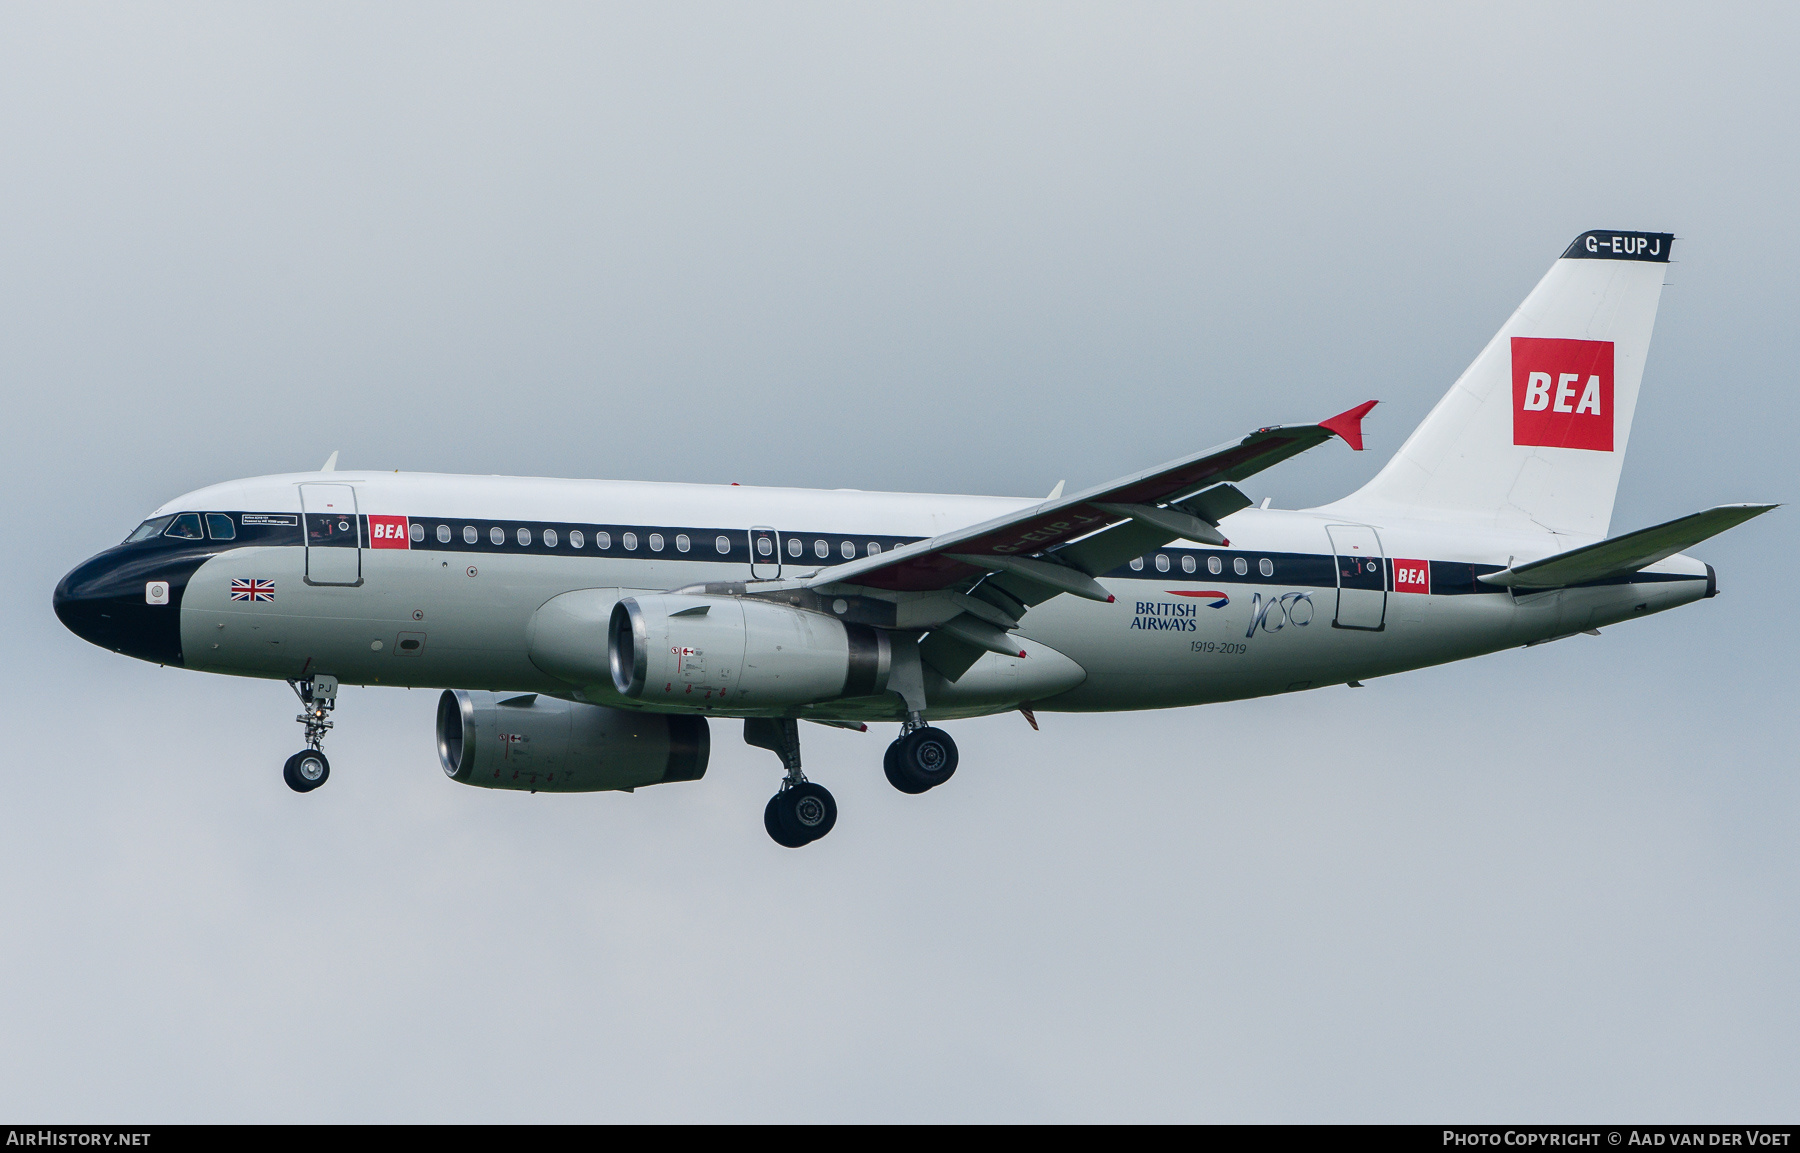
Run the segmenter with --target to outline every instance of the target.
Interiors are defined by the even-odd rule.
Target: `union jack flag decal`
[[[248,579],[233,579],[230,586],[231,600],[257,602],[274,600],[274,585],[272,580]]]

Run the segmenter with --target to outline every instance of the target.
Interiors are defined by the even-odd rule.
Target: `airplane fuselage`
[[[726,716],[767,714],[723,700],[622,698],[604,677],[571,676],[546,650],[588,647],[604,662],[606,633],[544,608],[559,597],[589,590],[603,599],[724,582],[777,592],[844,560],[894,548],[1038,503],[1011,498],[448,475],[346,472],[296,474],[230,482],[185,495],[152,515],[178,518],[155,536],[106,551],[71,573],[57,591],[58,614],[84,637],[131,656],[200,671],[290,680],[329,673],[343,683],[545,693],[614,706]],[[1684,604],[1715,591],[1709,566],[1678,555],[1618,582],[1518,595],[1475,578],[1585,542],[1400,519],[1377,523],[1324,511],[1245,508],[1222,521],[1227,547],[1176,541],[1098,576],[1113,604],[1062,596],[1033,609],[1017,629],[1025,659],[990,653],[954,683],[927,671],[927,717],[969,716],[1016,708],[1089,712],[1186,706],[1336,685],[1574,634]],[[902,719],[905,707],[897,697],[889,705],[809,703],[800,715],[849,720]]]

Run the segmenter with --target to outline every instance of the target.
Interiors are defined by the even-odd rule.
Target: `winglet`
[[[1362,420],[1379,402],[1372,400],[1325,420],[1318,422],[1318,426],[1327,430],[1342,438],[1353,451],[1363,451]]]

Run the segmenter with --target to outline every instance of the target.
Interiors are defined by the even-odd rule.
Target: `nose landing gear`
[[[822,786],[807,780],[801,771],[797,720],[790,718],[774,719],[752,718],[745,721],[745,743],[777,752],[786,771],[780,790],[765,806],[765,829],[777,844],[790,848],[799,848],[828,834],[835,825],[837,806],[829,791]]]
[[[334,676],[316,676],[309,680],[289,680],[289,684],[301,701],[303,710],[295,719],[304,726],[307,747],[289,758],[283,768],[283,778],[290,788],[299,793],[309,792],[324,784],[329,777],[330,769],[328,760],[320,748],[325,733],[334,726],[327,716],[335,708],[338,682]]]

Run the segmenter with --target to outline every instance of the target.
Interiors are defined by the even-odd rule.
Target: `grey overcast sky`
[[[334,449],[348,467],[1024,494],[1106,479],[1274,422],[1314,419],[1377,396],[1366,454],[1331,445],[1254,479],[1252,495],[1298,508],[1343,494],[1376,470],[1577,232],[1594,227],[1675,231],[1677,243],[1613,527],[1620,532],[1728,501],[1795,500],[1799,16],[1791,5],[479,5],[55,4],[0,7],[0,430],[14,482],[0,650],[10,730],[0,769],[0,1115],[29,1120],[1790,1120],[1800,1097],[1800,802],[1793,742],[1797,629],[1784,582],[1800,565],[1791,507],[1694,550],[1720,570],[1721,598],[1589,637],[1345,688],[1189,711],[959,723],[964,765],[952,786],[910,799],[878,771],[887,734],[807,730],[807,768],[840,798],[838,831],[801,853],[774,848],[759,821],[778,768],[721,722],[706,780],[612,796],[495,795],[446,782],[431,750],[432,693],[347,689],[326,790],[296,798],[277,773],[300,736],[286,687],[154,668],[86,646],[50,614],[55,579],[177,493],[225,478],[315,467]]]

